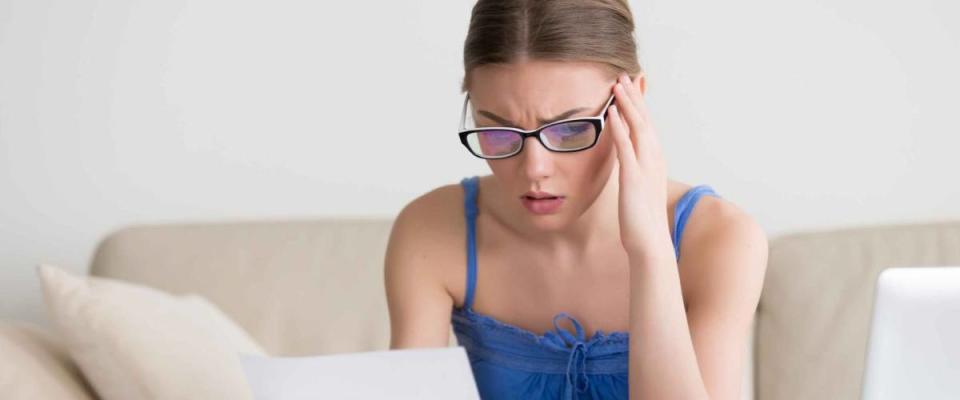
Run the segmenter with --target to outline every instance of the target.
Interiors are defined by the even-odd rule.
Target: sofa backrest
[[[864,227],[788,234],[770,240],[770,254],[764,287],[757,313],[756,328],[756,399],[859,399],[876,281],[881,270],[890,267],[941,266],[960,265],[960,221]]]
[[[114,232],[101,241],[92,260],[91,274],[141,283],[173,293],[197,293],[212,301],[254,337],[269,354],[277,356],[313,355],[388,349],[390,333],[383,275],[383,258],[393,220],[383,219],[319,219],[314,220],[207,223],[133,226]]]

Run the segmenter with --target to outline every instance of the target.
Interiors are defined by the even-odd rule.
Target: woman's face
[[[480,66],[472,70],[470,96],[474,120],[481,126],[510,126],[526,130],[532,130],[559,116],[563,118],[598,116],[611,94],[616,77],[600,64],[587,62],[551,61],[532,60],[517,63]],[[520,216],[541,230],[557,230],[569,225],[589,209],[606,185],[616,161],[612,139],[608,131],[602,133],[594,147],[579,152],[561,153],[548,150],[534,137],[527,137],[520,153],[506,159],[486,160],[499,185],[499,202],[504,202],[509,216]],[[547,192],[563,199],[553,202],[531,201],[523,197],[529,191]],[[578,108],[583,109],[571,115],[564,114]]]

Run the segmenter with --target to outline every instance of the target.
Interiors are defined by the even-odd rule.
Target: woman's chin
[[[568,225],[569,222],[566,213],[562,212],[547,214],[538,214],[526,212],[525,216],[531,226],[539,231],[559,231],[565,229]]]

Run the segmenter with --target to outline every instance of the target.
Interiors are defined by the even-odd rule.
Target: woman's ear
[[[637,89],[641,94],[641,95],[645,95],[645,73],[641,72],[633,79],[633,83]]]

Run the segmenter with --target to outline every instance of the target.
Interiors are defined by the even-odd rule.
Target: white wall
[[[0,0],[0,316],[46,323],[33,265],[42,260],[84,272],[97,240],[111,230],[132,223],[341,215],[393,215],[410,199],[431,188],[487,171],[486,163],[465,153],[454,135],[459,116],[462,45],[472,1],[153,1]],[[953,180],[960,163],[949,154],[960,146],[960,123],[956,119],[960,89],[960,5],[947,0],[864,2],[855,0],[787,2],[744,0],[687,2],[634,0],[642,64],[648,72],[649,101],[673,178],[692,184],[706,183],[751,212],[772,236],[790,231],[876,223],[925,221],[960,217],[960,191]]]

